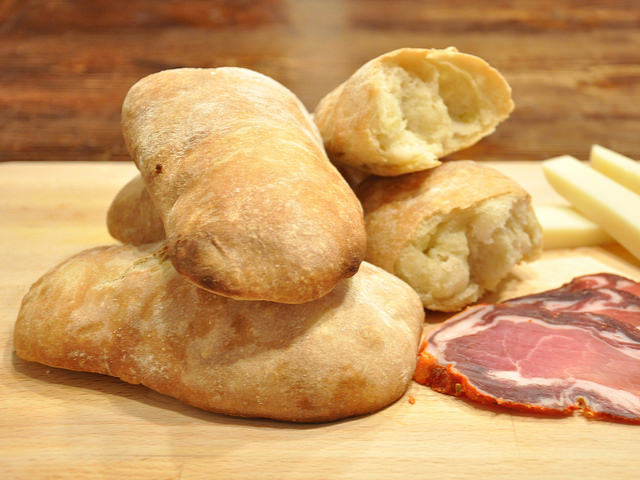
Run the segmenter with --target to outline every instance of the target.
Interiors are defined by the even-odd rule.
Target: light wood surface
[[[474,479],[625,479],[638,478],[640,426],[586,420],[582,417],[546,418],[486,408],[435,392],[414,383],[404,397],[390,407],[375,414],[327,424],[299,425],[262,420],[238,419],[201,411],[142,387],[130,385],[110,377],[62,370],[22,361],[14,355],[11,336],[20,301],[33,281],[64,258],[88,247],[113,242],[106,230],[104,219],[107,206],[115,193],[136,171],[130,163],[9,163],[0,164],[0,341],[3,347],[0,363],[0,467],[3,479],[134,479],[260,478],[265,479],[401,478]],[[618,272],[640,280],[640,264],[618,246],[546,252],[539,261],[518,267],[495,298],[553,287],[579,274],[600,271]],[[532,193],[536,202],[561,201],[546,185],[537,163],[501,163],[491,164],[517,179]]]

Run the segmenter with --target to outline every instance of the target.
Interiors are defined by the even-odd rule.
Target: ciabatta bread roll
[[[532,208],[530,196],[515,181],[493,169],[471,161],[449,161],[433,169],[391,178],[371,177],[359,186],[357,192],[363,204],[368,238],[366,259],[403,279],[418,292],[426,308],[441,311],[456,311],[477,300],[486,290],[494,290],[519,261],[536,257],[540,250],[542,238],[541,229]]]
[[[137,175],[121,189],[113,200],[107,212],[107,227],[110,234],[119,241],[136,245],[151,243],[164,239],[165,235],[162,220],[148,193],[140,175]]]
[[[81,253],[62,263],[37,281],[24,298],[14,330],[14,344],[18,357],[56,367],[107,374],[133,384],[140,384],[203,409],[232,415],[306,422],[326,421],[376,411],[402,396],[412,378],[424,314],[419,298],[408,285],[377,267],[364,263],[356,275],[339,283],[334,290],[317,301],[296,305],[257,301],[240,301],[216,295],[196,287],[178,274],[167,259],[163,243],[136,247],[128,245],[95,248]]]
[[[156,242],[165,239],[165,234],[162,220],[147,191],[143,180],[140,175],[136,175],[133,179],[126,184],[115,196],[108,210],[107,217],[107,224],[108,230],[112,237],[122,242],[137,245]],[[337,169],[353,189],[369,175],[359,170],[341,165],[336,165]]]
[[[340,280],[356,273],[365,251],[365,235],[361,209],[356,197],[326,156],[317,130],[305,108],[294,94],[274,80],[255,72],[241,68],[225,67],[213,69],[178,69],[165,71],[143,78],[131,88],[123,102],[122,123],[125,142],[141,173],[150,196],[163,221],[171,260],[177,270],[202,288],[233,298],[294,303],[306,302],[327,294]]]
[[[314,117],[322,135],[327,152],[334,162],[349,165],[377,175],[392,176],[432,168],[440,163],[439,159],[451,153],[470,146],[494,131],[498,123],[506,119],[512,110],[511,89],[502,75],[481,58],[459,52],[455,48],[439,49],[404,48],[387,53],[371,60],[358,69],[352,76],[321,100],[315,110]]]

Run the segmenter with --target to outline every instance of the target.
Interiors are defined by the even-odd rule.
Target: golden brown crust
[[[194,286],[177,273],[166,258],[166,249],[162,243],[137,247],[126,245],[95,248],[81,253],[64,262],[37,281],[24,298],[14,330],[14,346],[19,357],[56,367],[113,375],[129,383],[139,383],[200,408],[233,415],[308,422],[325,421],[371,412],[386,406],[403,394],[413,375],[424,313],[417,295],[404,282],[365,262],[355,276],[339,283],[332,292],[318,300],[304,304],[290,305],[258,301],[239,301],[209,293]]]
[[[107,226],[110,233],[114,238],[122,242],[137,245],[156,242],[165,239],[164,227],[161,218],[148,193],[140,174],[136,176],[120,190],[110,205],[107,216]],[[365,179],[369,174],[348,166],[336,164],[336,168],[351,187],[353,189]]]
[[[512,179],[493,169],[472,161],[448,161],[433,169],[395,177],[370,177],[358,187],[357,193],[363,205],[368,239],[366,260],[404,279],[421,295],[426,308],[436,310],[455,311],[476,300],[487,289],[493,289],[515,264],[523,258],[533,258],[541,249],[541,231],[532,209],[530,195]],[[446,296],[434,295],[428,290],[436,290],[441,287],[435,279],[440,276],[446,282],[460,274],[459,286],[448,288]],[[428,265],[430,271],[419,272]]]
[[[315,109],[314,119],[322,135],[325,147],[332,161],[349,165],[376,175],[393,176],[434,167],[440,163],[439,159],[451,153],[470,146],[493,131],[512,111],[511,89],[500,73],[479,57],[459,52],[454,48],[436,49],[403,48],[386,53],[367,62],[342,84],[325,96]]]
[[[164,227],[161,218],[148,193],[140,175],[137,175],[121,189],[113,200],[107,212],[107,225],[110,235],[121,242],[136,245],[156,242],[165,238]]]
[[[144,78],[131,88],[123,104],[122,121],[125,142],[141,173],[154,204],[158,207],[164,223],[171,260],[178,271],[200,286],[233,298],[298,303],[316,299],[330,291],[340,279],[353,275],[365,253],[365,234],[360,205],[347,184],[326,157],[317,130],[303,106],[292,93],[272,79],[246,69],[226,67],[214,69],[178,69],[161,72]]]

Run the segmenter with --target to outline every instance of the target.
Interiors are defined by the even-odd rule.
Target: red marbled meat
[[[610,273],[579,277],[558,289],[518,298],[498,304],[474,306],[451,318],[426,338],[420,351],[414,380],[442,393],[468,397],[479,402],[500,405],[526,411],[555,414],[567,414],[579,409],[587,416],[640,423],[640,284]]]
[[[640,284],[626,278],[617,275],[606,273],[581,276],[557,289],[513,299],[504,303],[512,306],[521,305],[529,305],[536,308],[552,311],[577,312],[586,312],[603,314],[628,323],[640,328]]]

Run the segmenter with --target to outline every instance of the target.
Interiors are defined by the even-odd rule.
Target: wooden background
[[[0,0],[0,160],[128,160],[119,129],[119,110],[126,91],[138,78],[162,69],[184,66],[212,67],[230,64],[251,68],[276,78],[297,93],[310,110],[318,100],[368,59],[395,48],[408,46],[441,48],[453,45],[462,51],[479,55],[498,68],[512,85],[516,111],[493,135],[466,151],[457,154],[457,158],[539,160],[565,152],[585,159],[591,143],[600,143],[635,158],[640,155],[640,1],[527,0],[516,1],[302,0],[221,1],[135,0]]]

